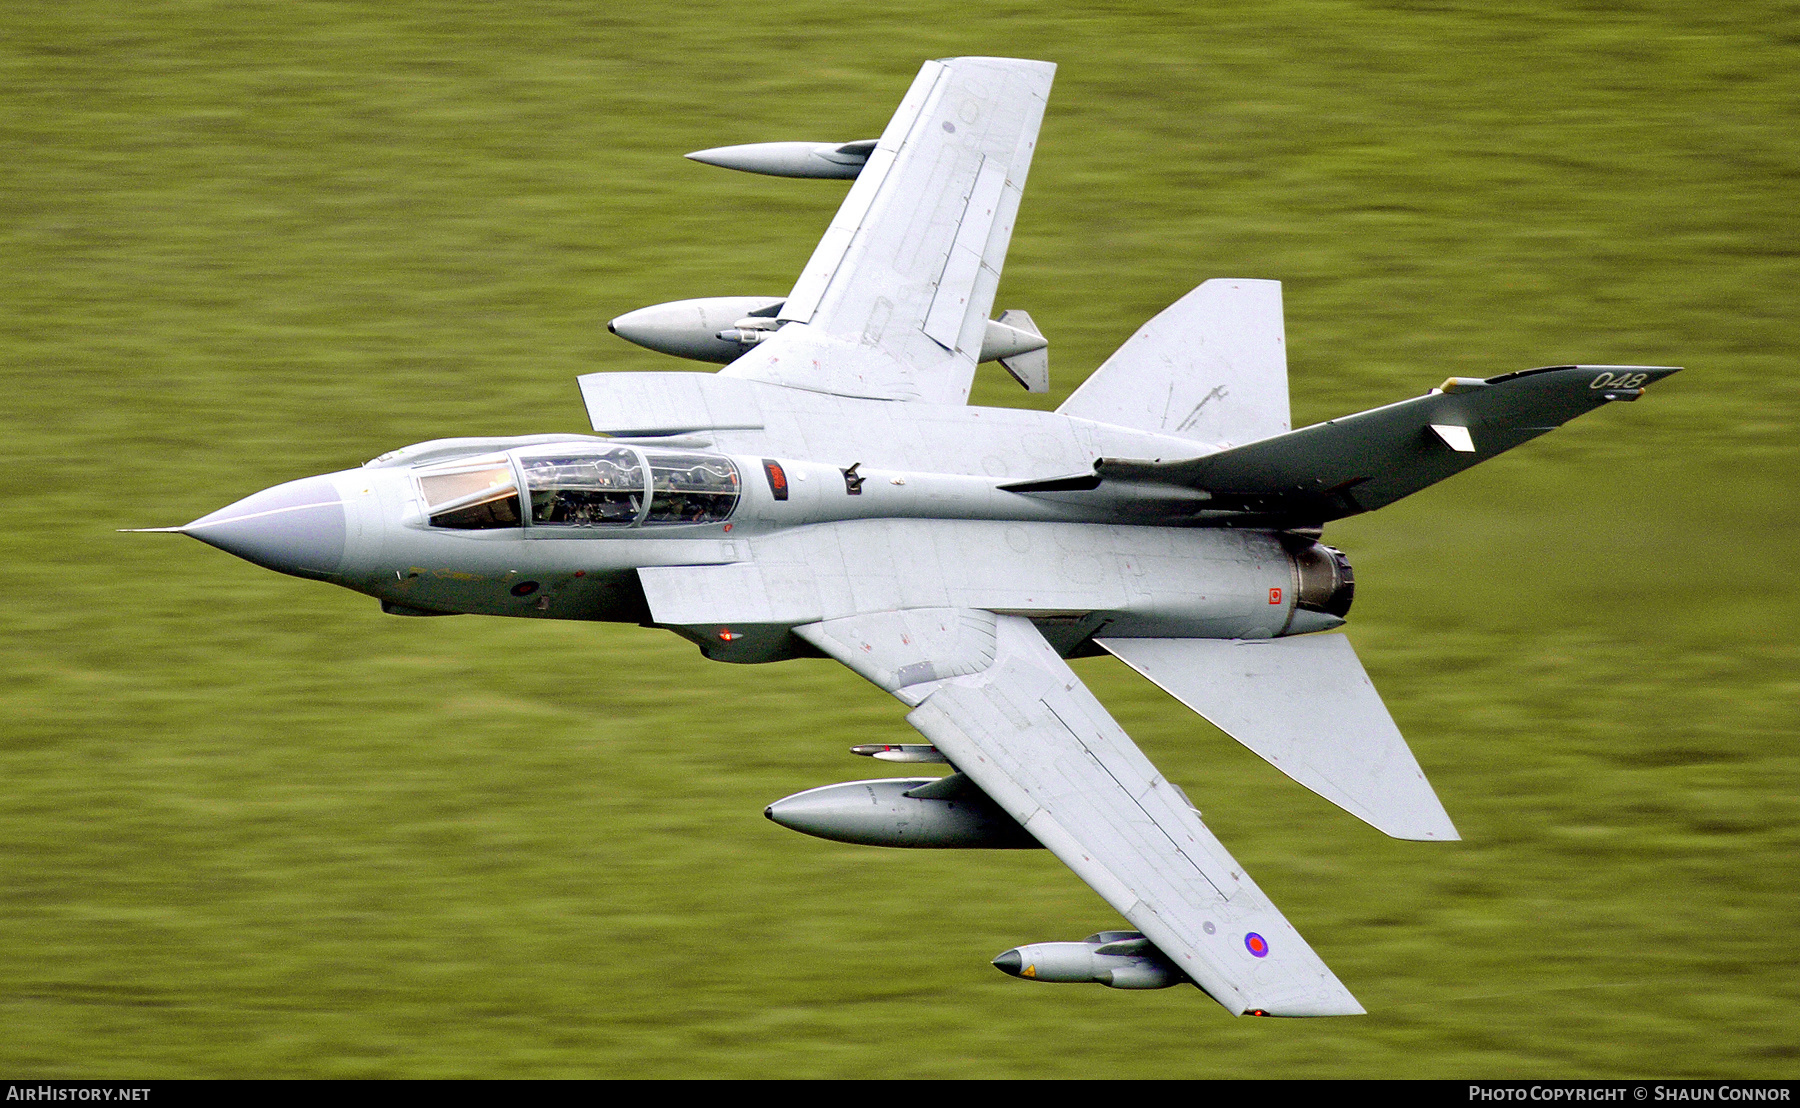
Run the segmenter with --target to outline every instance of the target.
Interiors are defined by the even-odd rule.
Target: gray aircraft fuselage
[[[637,571],[645,568],[772,562],[841,577],[843,590],[878,588],[888,559],[928,560],[943,596],[899,598],[908,606],[951,604],[1026,615],[1067,655],[1095,636],[1262,638],[1337,627],[1349,598],[1346,564],[1336,578],[1310,540],[1268,531],[1188,526],[1205,495],[1179,488],[1128,491],[1115,498],[1006,491],[1000,486],[1088,469],[1102,452],[1152,458],[1191,453],[1193,444],[1060,415],[1016,409],[932,406],[929,450],[911,432],[917,418],[872,433],[863,456],[822,461],[715,451],[706,436],[623,439],[576,435],[430,442],[398,450],[357,468],[278,485],[180,528],[182,532],[270,569],[329,582],[378,598],[391,614],[465,614],[654,623]],[[697,624],[665,623],[720,661],[760,662],[815,652],[786,629],[827,615],[801,604],[790,618]],[[537,475],[557,462],[618,456],[624,450],[638,464],[637,478],[614,465],[612,519],[556,519]],[[651,479],[667,459],[730,475],[731,495],[716,493],[700,511],[662,503]],[[461,481],[524,493],[476,526],[441,509],[486,495],[481,490],[448,499],[429,490]],[[1023,473],[1016,443],[1037,436],[1044,471]],[[932,453],[942,459],[936,471],[865,464]],[[1014,444],[1009,462],[983,448],[998,437]],[[958,455],[942,448],[960,437],[972,450]],[[684,495],[673,485],[660,490],[666,501]]]

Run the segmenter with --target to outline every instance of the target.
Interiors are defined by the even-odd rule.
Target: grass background
[[[1800,9],[1793,4],[1351,2],[833,5],[804,0],[760,4],[10,2],[0,37],[0,481],[8,518],[0,543],[0,1072],[12,1076],[1794,1076],[1800,1065],[1797,492],[1795,291],[1800,273]],[[1297,424],[1416,394],[1441,379],[1574,361],[1686,364],[1686,374],[1398,506],[1332,527],[1360,578],[1351,636],[1467,841],[1443,846],[1391,842],[1293,784],[1110,659],[1077,668],[1371,1012],[1357,1020],[1235,1021],[1190,989],[1141,995],[1010,981],[985,964],[1000,949],[1114,926],[1113,913],[1047,855],[866,850],[805,839],[761,819],[769,799],[868,772],[846,745],[909,738],[899,705],[827,662],[716,666],[671,635],[632,627],[383,617],[366,597],[265,572],[196,543],[111,530],[183,522],[263,487],[443,435],[585,429],[573,377],[595,369],[695,369],[607,336],[610,315],[677,297],[785,291],[842,196],[842,184],[762,179],[682,162],[682,151],[733,142],[877,135],[922,58],[974,52],[1049,58],[1061,66],[997,307],[1027,307],[1052,338],[1053,394],[1030,398],[988,366],[976,402],[1053,406],[1144,319],[1212,275],[1284,280]]]

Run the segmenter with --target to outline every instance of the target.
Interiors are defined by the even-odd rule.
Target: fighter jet
[[[619,316],[610,329],[645,346],[725,365],[712,372],[599,372],[578,379],[595,433],[443,439],[397,449],[356,468],[277,485],[174,530],[273,570],[358,590],[397,616],[485,615],[629,622],[674,631],[725,663],[830,656],[902,702],[924,743],[855,748],[879,761],[946,764],[949,773],[825,785],[771,803],[769,819],[826,839],[894,847],[1048,848],[1130,924],[1077,942],[1030,943],[999,955],[993,965],[1018,977],[1134,989],[1193,984],[1233,1014],[1326,1017],[1364,1010],[1068,666],[1065,659],[1110,652],[1293,778],[1391,837],[1447,842],[1459,836],[1342,633],[1355,588],[1349,559],[1321,541],[1325,524],[1392,503],[1604,405],[1635,400],[1674,366],[1560,366],[1446,381],[1411,399],[1291,431],[1281,288],[1273,280],[1209,279],[1143,326],[1053,412],[966,405],[979,362],[996,359],[1029,390],[1048,390],[1047,343],[1026,311],[989,319],[1055,68],[1041,61],[972,57],[926,62],[878,140],[752,144],[698,152],[692,159],[755,173],[854,180],[839,210],[789,292],[666,303]]]

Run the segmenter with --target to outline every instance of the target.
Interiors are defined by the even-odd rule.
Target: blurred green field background
[[[833,5],[823,4],[9,2],[0,39],[0,370],[4,374],[0,626],[0,1073],[15,1077],[344,1076],[1795,1076],[1800,1067],[1800,640],[1796,294],[1800,280],[1800,10],[1791,4],[1357,2]],[[1077,668],[1371,1012],[1356,1020],[1234,1020],[1191,988],[1143,994],[1007,980],[986,964],[1001,949],[1117,925],[1106,906],[1047,855],[887,851],[816,842],[763,820],[768,800],[871,771],[849,744],[908,739],[901,706],[828,662],[718,666],[669,634],[636,627],[384,617],[366,597],[265,572],[193,541],[112,530],[184,522],[263,487],[443,435],[586,429],[573,377],[597,369],[694,369],[606,335],[610,315],[681,296],[785,292],[843,194],[842,184],[756,178],[683,162],[681,152],[735,142],[875,136],[923,59],[972,52],[1048,58],[1061,65],[997,308],[1027,307],[1052,338],[1053,394],[1030,398],[988,366],[978,403],[1053,406],[1145,318],[1212,275],[1283,280],[1297,424],[1417,394],[1442,379],[1575,361],[1686,364],[1680,377],[1386,511],[1332,527],[1359,574],[1351,636],[1467,841],[1445,847],[1390,841],[1298,787],[1110,659]]]

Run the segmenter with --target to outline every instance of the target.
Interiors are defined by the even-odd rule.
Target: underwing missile
[[[852,179],[858,176],[879,140],[870,139],[847,143],[775,142],[738,145],[707,149],[686,154],[687,159],[724,168],[772,176],[823,179]]]

